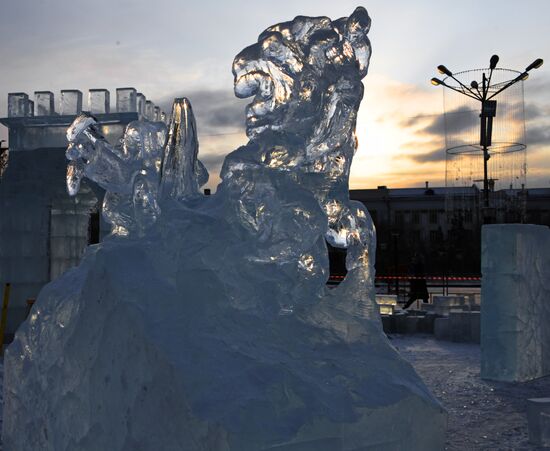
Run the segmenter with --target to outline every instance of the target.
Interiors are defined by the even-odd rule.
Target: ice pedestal
[[[544,225],[484,225],[482,233],[482,277],[481,332],[481,374],[483,378],[507,381],[525,381],[545,376],[550,374],[550,329],[547,322],[550,317],[550,229]]]

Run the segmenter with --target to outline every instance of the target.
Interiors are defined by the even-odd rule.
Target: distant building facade
[[[403,188],[391,189],[385,186],[380,186],[376,189],[350,190],[350,198],[360,201],[368,208],[377,229],[377,244],[376,267],[378,275],[410,275],[410,262],[415,254],[419,255],[424,261],[425,272],[432,275],[478,275],[480,271],[480,253],[482,220],[480,212],[481,193],[477,186],[461,188],[429,187],[427,183],[425,188]],[[509,196],[511,205],[519,198],[526,204],[526,214],[523,222],[550,226],[550,188],[539,188],[496,193],[501,197]],[[519,222],[519,217],[504,210],[498,212],[497,223]],[[460,209],[448,204],[451,199],[460,199]]]

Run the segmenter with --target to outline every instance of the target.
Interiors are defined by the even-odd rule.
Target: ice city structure
[[[118,88],[111,107],[110,91],[103,89],[89,89],[86,102],[79,90],[64,90],[56,97],[52,91],[35,91],[33,102],[26,93],[9,93],[8,98],[8,117],[0,120],[9,130],[9,143],[10,153],[8,167],[0,182],[0,285],[11,283],[7,330],[11,335],[27,315],[27,300],[36,298],[43,285],[56,278],[68,269],[77,265],[87,245],[96,243],[111,229],[102,222],[98,214],[105,190],[89,180],[84,181],[77,196],[70,198],[65,187],[67,128],[84,107],[97,117],[99,131],[111,142],[118,142],[129,122],[142,118],[162,120],[160,109],[151,102],[153,115],[146,115],[144,95],[131,88]]]
[[[215,196],[203,197],[197,190],[204,176],[197,161],[192,115],[184,100],[175,101],[185,113],[171,119],[167,143],[159,159],[150,122],[129,124],[126,134],[135,129],[142,142],[127,153],[160,163],[158,187],[138,196],[140,169],[125,169],[116,162],[109,173],[98,172],[94,158],[125,158],[106,146],[89,116],[79,117],[68,134],[77,149],[70,148],[69,184],[86,177],[106,185],[107,191],[124,197],[122,204],[112,204],[114,212],[133,215],[130,227],[119,228],[121,216],[113,215],[113,235],[102,243],[88,248],[80,265],[46,286],[5,356],[4,446],[11,450],[255,450],[303,451],[416,450],[443,449],[447,414],[427,389],[409,363],[402,359],[382,332],[373,286],[375,233],[368,211],[348,198],[349,169],[356,144],[354,129],[370,55],[369,31],[370,19],[365,9],[357,8],[351,16],[333,21],[325,17],[300,17],[268,28],[234,59],[235,91],[239,97],[255,96],[246,111],[249,143],[226,156],[221,181]],[[326,289],[328,265],[327,243],[347,249],[347,277],[336,289]],[[156,200],[158,209],[148,209]]]

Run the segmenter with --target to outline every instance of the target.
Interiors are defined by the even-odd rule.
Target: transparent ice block
[[[88,105],[90,113],[95,114],[106,114],[110,113],[110,92],[106,89],[90,89],[88,95]]]
[[[78,90],[61,90],[61,99],[60,106],[61,104],[60,113],[62,115],[76,115],[82,113],[82,92]]]
[[[54,93],[50,91],[34,91],[35,101],[35,116],[49,116],[55,114],[54,99]]]
[[[121,113],[128,112],[137,112],[137,107],[136,103],[137,99],[137,93],[135,88],[128,87],[128,88],[116,88],[117,102],[117,112]]]

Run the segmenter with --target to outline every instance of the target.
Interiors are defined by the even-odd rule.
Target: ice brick
[[[46,116],[55,115],[54,96],[53,92],[47,91],[35,91],[35,116]]]
[[[145,96],[141,93],[137,93],[136,95],[137,111],[140,118],[140,119],[144,117],[145,115],[145,106],[146,100]]]
[[[95,114],[106,114],[110,113],[110,92],[106,89],[90,89],[88,93],[88,106],[90,113]]]
[[[81,91],[77,90],[61,90],[60,113],[62,115],[76,115],[82,113],[82,100],[83,96]]]
[[[135,88],[127,87],[129,88],[116,88],[116,104],[118,113],[133,112],[137,112],[137,93]]]
[[[505,224],[483,226],[482,233],[481,352],[481,377],[489,379],[507,381],[525,381],[545,376],[550,374],[550,329],[547,323],[550,316],[550,229],[545,226],[533,225]]]
[[[146,100],[145,105],[145,118],[148,120],[153,121],[154,119],[154,110],[155,106],[153,102],[149,100]]]
[[[8,117],[24,117],[29,116],[29,99],[27,93],[8,93]]]

